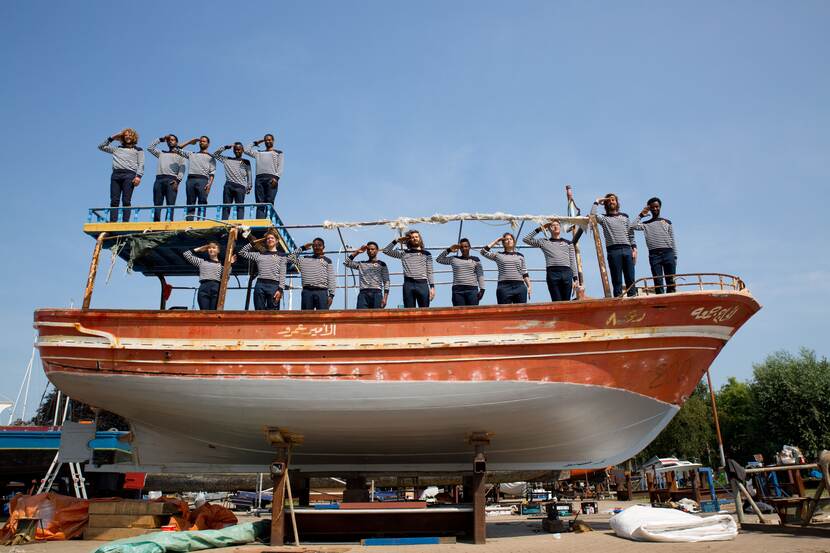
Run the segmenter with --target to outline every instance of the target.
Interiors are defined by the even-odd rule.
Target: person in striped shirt
[[[390,278],[388,268],[385,262],[377,259],[379,247],[376,242],[370,241],[347,256],[344,265],[349,268],[359,270],[360,288],[357,300],[356,309],[371,309],[386,308],[390,286]],[[368,261],[354,261],[355,257],[364,252],[368,254]]]
[[[243,158],[244,148],[241,142],[236,142],[232,145],[226,145],[214,152],[214,158],[224,165],[226,180],[223,191],[223,200],[222,219],[227,220],[230,214],[230,209],[229,203],[244,204],[246,194],[252,191],[252,174],[250,161]],[[236,206],[236,216],[238,220],[244,219],[244,207]],[[223,151],[233,149],[234,157],[222,156]]]
[[[404,306],[408,308],[416,307],[429,307],[430,303],[434,298],[435,294],[433,274],[433,262],[431,253],[425,249],[420,233],[416,230],[410,230],[403,236],[393,241],[381,251],[388,256],[401,260],[404,275],[403,292]],[[407,243],[407,247],[404,251],[396,249],[397,244]]]
[[[623,292],[622,281],[625,280],[625,284],[628,289],[628,296],[637,296],[636,288],[632,286],[635,280],[635,265],[637,257],[637,249],[634,237],[634,231],[628,215],[619,211],[619,199],[615,194],[610,193],[603,197],[597,198],[593,204],[590,214],[596,216],[598,224],[602,227],[605,241],[610,277],[612,282],[614,297],[620,297]],[[605,206],[605,215],[596,214],[599,203]]]
[[[527,245],[541,249],[545,258],[546,268],[546,280],[548,289],[553,302],[570,300],[574,286],[578,285],[577,281],[578,275],[575,252],[572,242],[560,236],[561,230],[560,221],[552,220],[530,232],[523,238],[523,242]],[[546,229],[550,231],[552,237],[539,239],[535,237]]]
[[[197,295],[197,299],[200,310],[216,310],[223,269],[223,265],[219,258],[220,245],[216,242],[212,241],[204,245],[182,253],[185,260],[198,268],[200,284]],[[207,260],[194,254],[207,252]]]
[[[459,243],[451,246],[439,254],[436,259],[437,263],[450,266],[453,272],[452,299],[453,306],[459,306],[478,305],[485,292],[485,283],[483,269],[479,258],[475,256],[470,256],[471,245],[467,238],[462,238]],[[460,252],[460,255],[450,257],[449,253]]]
[[[216,167],[216,159],[208,150],[210,143],[209,137],[203,135],[198,138],[194,138],[181,145],[181,154],[189,161],[188,174],[186,185],[186,201],[188,206],[193,206],[197,204],[206,205],[209,193],[214,179]],[[196,207],[188,207],[186,213],[186,220],[193,220]],[[184,150],[187,146],[199,143],[199,152],[191,152]],[[199,208],[198,217],[202,219],[206,216],[206,208]]]
[[[144,154],[143,149],[137,146],[138,138],[137,132],[131,128],[127,128],[109,137],[98,146],[99,150],[112,155],[112,170],[110,184],[110,207],[119,207],[119,200],[123,207],[127,208],[131,207],[131,199],[133,191],[140,183],[144,172]],[[110,222],[118,222],[118,210],[110,209]],[[130,219],[130,209],[122,211],[122,220],[127,223]],[[113,146],[112,141],[120,141],[120,147]]]
[[[156,223],[161,220],[161,206],[165,203],[169,206],[175,205],[178,188],[185,175],[185,160],[178,146],[178,139],[176,135],[171,133],[152,142],[148,147],[148,151],[158,159],[157,175],[155,180],[153,189],[154,215],[153,219]],[[166,142],[168,149],[165,153],[156,147],[162,142]],[[171,221],[175,218],[172,208],[167,219]]]
[[[660,216],[662,204],[660,198],[654,197],[649,199],[646,205],[639,215],[632,229],[644,232],[646,242],[649,252],[649,262],[652,274],[654,278],[655,292],[660,295],[664,292],[663,279],[665,275],[666,291],[670,293],[676,292],[674,276],[676,274],[677,250],[671,221]],[[652,218],[644,222],[640,220],[650,213]]]
[[[284,154],[281,150],[274,149],[274,134],[267,133],[261,140],[257,140],[250,144],[244,151],[246,155],[255,159],[256,163],[255,196],[256,203],[265,203],[273,205],[275,200],[283,168]],[[258,206],[256,212],[256,218],[260,219],[267,218],[267,208],[263,206]],[[265,143],[265,150],[261,151],[256,149],[261,143]]]
[[[497,263],[498,271],[498,283],[496,293],[498,304],[526,303],[532,294],[532,286],[526,266],[524,255],[515,250],[515,237],[510,233],[506,233],[501,237],[496,239],[480,251],[481,255]],[[500,243],[503,247],[503,252],[492,252],[491,248]]]
[[[281,301],[285,287],[286,269],[287,265],[286,258],[277,248],[278,242],[276,229],[269,229],[261,240],[254,239],[248,228],[243,233],[243,237],[247,238],[249,242],[238,252],[237,256],[257,264],[257,279],[253,294],[255,310],[279,310]],[[259,243],[264,242],[264,249]]]
[[[301,310],[328,310],[332,303],[335,294],[336,284],[332,261],[324,255],[325,242],[319,237],[290,253],[289,258],[300,273],[302,282],[301,305]],[[310,256],[299,255],[310,247],[314,254]]]

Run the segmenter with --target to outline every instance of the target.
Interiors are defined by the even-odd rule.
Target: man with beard
[[[274,135],[269,133],[260,140],[256,140],[244,150],[245,154],[255,159],[256,163],[255,196],[256,203],[265,203],[273,205],[277,192],[280,178],[282,174],[284,155],[282,151],[274,149]],[[263,206],[258,206],[256,212],[256,218],[260,219],[267,218],[267,208]],[[262,151],[254,149],[264,142],[266,150]]]
[[[232,145],[227,145],[218,149],[214,154],[215,159],[224,165],[226,180],[223,191],[223,204],[226,204],[222,211],[222,220],[228,220],[230,213],[230,203],[244,204],[245,196],[252,190],[252,174],[250,161],[243,158],[244,148],[241,142],[236,142]],[[236,206],[236,219],[244,219],[244,207]],[[221,152],[233,148],[234,157],[223,156]]]
[[[184,179],[186,161],[178,147],[178,137],[172,133],[151,142],[147,150],[158,159],[157,175],[154,184],[153,192],[154,212],[153,221],[158,222],[161,218],[161,206],[165,203],[169,206],[174,206],[179,184]],[[157,147],[162,142],[166,142],[169,151],[159,151]],[[173,210],[169,210],[168,220],[172,221],[174,217]]]
[[[357,309],[373,309],[384,308],[387,303],[390,286],[390,279],[387,265],[376,258],[379,248],[376,242],[370,241],[349,255],[344,262],[345,266],[359,271],[360,289],[357,300]],[[354,261],[355,257],[365,251],[368,256],[368,261]]]
[[[213,155],[208,150],[210,143],[210,138],[204,135],[190,140],[181,145],[181,153],[189,162],[188,175],[186,183],[186,201],[188,206],[193,206],[197,204],[206,205],[209,192],[215,177],[216,161]],[[195,207],[187,207],[186,220],[194,220]],[[183,149],[198,142],[199,146],[199,152],[190,152]],[[206,215],[205,208],[199,208],[198,216],[203,219]]]
[[[433,262],[431,253],[425,249],[419,230],[410,230],[403,236],[393,241],[383,249],[383,253],[390,256],[401,260],[404,275],[403,294],[404,306],[408,308],[415,307],[428,307],[435,294],[433,275]],[[404,250],[395,249],[396,245],[406,243],[408,247]]]
[[[336,287],[335,277],[331,260],[324,255],[325,244],[322,238],[315,238],[312,242],[308,243],[297,249],[288,256],[301,275],[302,286],[301,303],[301,310],[328,310],[333,301]],[[310,256],[299,255],[310,247],[314,253]]]

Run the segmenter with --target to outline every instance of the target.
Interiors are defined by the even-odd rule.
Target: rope
[[[515,230],[522,221],[533,221],[540,225],[555,219],[562,223],[574,225],[586,228],[589,220],[585,217],[571,217],[555,215],[516,215],[507,213],[498,212],[494,213],[469,213],[447,214],[435,214],[425,217],[400,217],[396,219],[364,222],[346,222],[324,221],[322,226],[326,229],[349,228],[384,225],[393,229],[402,230],[419,223],[428,224],[444,224],[451,221],[473,220],[478,221],[504,221],[511,225]]]

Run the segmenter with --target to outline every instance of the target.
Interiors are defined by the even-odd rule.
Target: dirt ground
[[[333,553],[368,551],[375,553],[535,553],[618,553],[638,552],[649,553],[699,553],[772,553],[776,552],[799,553],[830,553],[830,538],[748,532],[739,534],[735,541],[673,544],[635,542],[616,537],[607,522],[611,515],[601,513],[579,518],[593,528],[593,532],[578,534],[560,534],[558,540],[555,535],[542,532],[540,517],[507,516],[488,519],[488,539],[486,545],[478,546],[467,543],[419,546],[372,547],[368,549],[356,544],[302,544],[300,548],[270,548],[266,546],[241,546],[209,550],[219,553],[262,553],[270,551],[285,551]],[[14,547],[0,547],[1,553],[90,553],[106,542],[73,540],[68,542],[38,543]],[[618,502],[601,502],[599,511],[623,505]],[[241,522],[254,519],[241,516]],[[748,517],[753,523],[755,517]]]

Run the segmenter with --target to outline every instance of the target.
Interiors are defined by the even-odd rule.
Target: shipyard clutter
[[[377,258],[379,254],[399,260],[403,274],[402,298],[404,307],[429,307],[435,296],[434,262],[451,267],[453,306],[477,306],[485,294],[484,264],[494,263],[497,273],[496,299],[499,304],[526,304],[533,290],[524,255],[517,250],[517,238],[506,232],[472,255],[472,245],[466,237],[445,248],[434,259],[418,230],[411,229],[382,248],[372,240],[349,254],[343,265],[359,273],[358,309],[379,309],[387,306],[391,285],[388,264]],[[244,218],[245,196],[254,190],[257,219],[268,219],[268,207],[274,204],[283,170],[284,153],[274,147],[275,137],[269,133],[245,146],[238,141],[210,152],[210,139],[205,135],[180,144],[176,135],[168,134],[152,141],[147,150],[158,160],[153,188],[154,222],[160,222],[164,206],[175,206],[180,183],[185,180],[186,220],[204,219],[204,208],[215,177],[217,162],[223,164],[226,178],[223,189],[222,220],[227,220],[234,209],[237,223]],[[621,210],[618,195],[610,193],[596,199],[591,209],[603,231],[613,296],[638,294],[634,285],[637,254],[635,231],[644,232],[655,293],[674,293],[677,255],[672,222],[661,216],[662,201],[656,197],[650,198],[634,220]],[[290,264],[300,273],[302,310],[326,310],[332,305],[336,289],[336,276],[332,260],[325,255],[325,241],[320,237],[288,253],[279,250],[279,234],[272,227],[258,240],[245,225],[238,226],[249,243],[235,254],[258,266],[253,298],[256,310],[279,310]],[[582,297],[575,245],[563,236],[559,220],[550,220],[520,238],[525,245],[540,249],[545,258],[546,282],[551,302],[567,301]],[[123,223],[130,220],[130,208],[133,191],[141,183],[145,166],[144,150],[138,146],[138,133],[129,127],[105,139],[98,148],[112,155],[110,190],[110,222],[117,222],[120,211]],[[187,262],[197,267],[200,283],[197,295],[200,310],[216,309],[224,270],[218,242],[210,242],[182,254]],[[166,209],[168,221],[173,219],[173,209]],[[198,152],[185,149],[198,143]],[[596,213],[602,204],[605,214]],[[167,150],[157,149],[164,142]],[[232,149],[233,156],[222,155]]]

